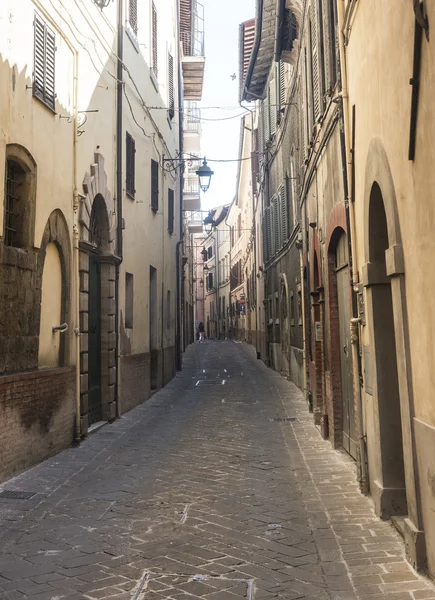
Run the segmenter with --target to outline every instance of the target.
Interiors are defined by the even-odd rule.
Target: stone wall
[[[2,424],[0,452],[0,482],[14,475],[71,445],[74,434],[75,408],[74,403],[75,395],[74,368],[56,368],[0,377],[0,419]]]

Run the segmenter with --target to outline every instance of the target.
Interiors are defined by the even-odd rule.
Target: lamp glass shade
[[[196,172],[199,178],[200,187],[204,193],[209,189],[211,177],[214,173],[207,164],[205,157],[203,163],[203,164]]]

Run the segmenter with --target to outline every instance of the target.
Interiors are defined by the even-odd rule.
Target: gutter
[[[122,161],[123,127],[122,113],[123,105],[123,93],[124,89],[123,74],[123,37],[124,33],[123,24],[123,3],[118,1],[117,30],[117,90],[116,113],[116,199],[117,221],[117,254],[120,260],[116,262],[115,301],[115,362],[116,366],[115,391],[116,415],[118,419],[121,415],[119,381],[120,364],[119,343],[119,312],[120,308],[119,303],[119,286],[120,264],[123,258],[123,220],[122,216],[123,212]]]
[[[262,27],[263,15],[263,10],[264,0],[257,0],[257,10],[256,21],[255,36],[254,45],[251,56],[246,76],[242,97],[242,101],[247,99],[246,97],[253,73],[254,68],[257,58],[261,42]]]
[[[281,53],[281,49],[282,29],[285,11],[285,6],[286,0],[276,0],[276,16],[275,33],[274,56],[274,61],[279,63]]]

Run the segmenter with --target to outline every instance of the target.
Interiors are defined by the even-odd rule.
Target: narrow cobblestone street
[[[405,563],[403,542],[389,523],[379,521],[374,515],[370,500],[359,495],[352,461],[321,439],[298,389],[257,360],[251,347],[235,342],[207,342],[187,349],[183,372],[152,399],[89,437],[79,448],[70,449],[0,486],[1,490],[17,490],[36,493],[30,500],[0,499],[0,598],[10,600],[24,598],[49,599],[175,600],[201,598],[205,600],[268,599],[360,599],[411,600],[435,599],[433,584],[418,575]]]

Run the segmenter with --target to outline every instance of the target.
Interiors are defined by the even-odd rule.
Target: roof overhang
[[[287,62],[294,64],[297,51],[300,26],[303,14],[303,0],[256,0],[256,19],[254,44],[242,94],[242,100],[252,101],[264,98],[266,87],[272,62],[281,58]],[[290,33],[290,39],[286,48],[282,48],[281,42],[284,37],[288,40],[288,32],[283,30],[294,22],[294,31]],[[290,13],[291,19],[287,18]]]

